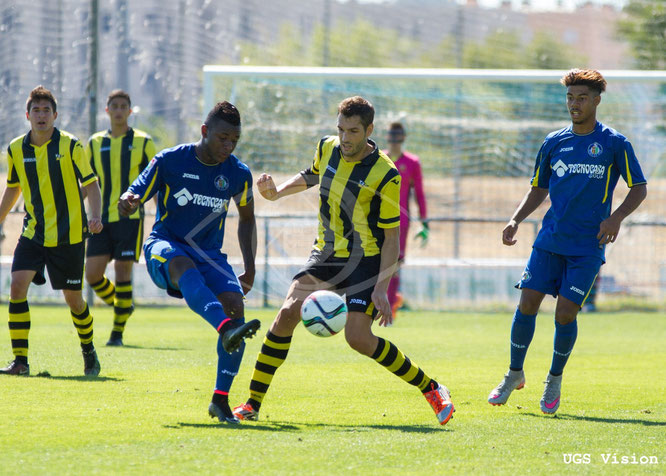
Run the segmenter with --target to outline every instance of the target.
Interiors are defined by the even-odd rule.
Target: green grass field
[[[395,326],[377,332],[396,343],[409,357],[451,389],[457,410],[455,418],[442,428],[420,393],[369,359],[350,351],[341,335],[322,340],[298,327],[287,362],[277,372],[258,421],[229,427],[209,419],[207,412],[215,377],[215,331],[186,308],[138,309],[128,324],[124,348],[103,347],[111,327],[111,312],[106,308],[94,308],[96,340],[102,371],[100,378],[85,379],[78,341],[66,308],[33,306],[30,340],[31,378],[0,376],[0,474],[359,474],[453,474],[666,473],[666,318],[653,312],[581,315],[578,342],[565,373],[561,406],[556,418],[540,413],[539,401],[550,362],[553,326],[550,315],[542,315],[526,364],[527,385],[503,407],[491,407],[485,400],[508,366],[508,338],[510,314],[402,313]],[[255,337],[248,345],[241,370],[230,395],[233,404],[244,401],[261,337]],[[612,464],[613,456],[640,462],[641,457],[657,457],[658,464]],[[249,316],[262,318],[262,336],[273,317],[273,311],[251,311]],[[7,330],[0,332],[0,348],[8,361],[12,358]],[[565,464],[565,454],[588,454],[589,464]]]

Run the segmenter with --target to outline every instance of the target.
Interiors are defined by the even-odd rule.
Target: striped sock
[[[93,340],[93,318],[89,311],[87,303],[85,308],[80,314],[70,310],[73,322],[78,334],[82,347],[89,347]]]
[[[27,299],[16,300],[10,299],[9,306],[9,320],[8,324],[12,348],[13,353],[15,357],[21,357],[20,361],[24,359],[27,365],[28,345],[28,336],[30,328],[30,313]]]
[[[122,334],[124,330],[126,323],[130,316],[133,310],[132,301],[132,281],[126,282],[116,282],[115,290],[114,311],[114,319],[113,332]]]
[[[388,370],[408,383],[417,387],[423,392],[431,391],[431,382],[435,388],[439,385],[427,375],[418,366],[414,364],[391,342],[378,337],[378,344],[376,349],[371,357]]]
[[[114,306],[115,296],[116,291],[114,285],[105,275],[101,280],[96,283],[92,283],[91,286],[94,291],[99,298],[103,300],[106,304],[110,306]]]
[[[256,361],[250,384],[250,397],[247,402],[258,412],[264,397],[270,385],[276,370],[286,359],[290,347],[292,336],[284,337],[277,336],[268,331],[264,339],[262,347]]]

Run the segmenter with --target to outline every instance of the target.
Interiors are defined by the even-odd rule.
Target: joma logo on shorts
[[[66,279],[66,284],[80,284],[81,282],[80,278],[79,280]]]
[[[121,252],[121,256],[134,256],[135,252],[132,250],[128,250],[130,251],[123,251]]]
[[[579,294],[584,296],[585,295],[584,291],[583,291],[576,287],[575,286],[571,286],[570,289],[571,290]]]
[[[365,301],[361,299],[355,298],[350,300],[350,304],[360,304],[365,305],[367,304],[366,301]]]

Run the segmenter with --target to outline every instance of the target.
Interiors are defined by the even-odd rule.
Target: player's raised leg
[[[326,288],[325,283],[309,274],[305,274],[295,278],[292,282],[287,295],[278,313],[265,337],[256,361],[250,384],[249,397],[245,403],[234,408],[234,415],[241,420],[257,420],[259,411],[265,396],[270,386],[275,373],[286,359],[289,351],[294,330],[300,321],[300,310],[304,300],[313,291]]]
[[[356,351],[373,359],[392,373],[406,382],[418,388],[433,408],[441,425],[446,424],[453,415],[454,409],[448,389],[427,375],[418,365],[413,362],[396,346],[391,342],[373,334],[371,329],[372,317],[365,313],[357,311],[349,313],[345,330],[345,337],[349,345]]]
[[[222,335],[218,340],[217,352],[218,356],[217,377],[214,391],[209,408],[209,415],[222,422],[234,424],[240,421],[234,416],[229,404],[228,397],[231,386],[238,372],[245,351],[245,341],[241,340],[237,351],[229,353],[225,350],[225,342]],[[214,283],[209,281],[216,272],[206,273],[210,285],[216,290],[226,289],[217,295],[218,300],[222,303],[225,314],[231,318],[234,326],[241,329],[246,325],[244,315],[244,306],[242,290],[238,280],[227,280],[216,279]],[[220,264],[226,269],[222,272],[230,277],[234,274],[232,269],[226,262]],[[250,322],[259,322],[255,320]]]

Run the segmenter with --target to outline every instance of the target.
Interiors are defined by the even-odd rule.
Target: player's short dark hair
[[[210,126],[210,124],[216,121],[222,120],[234,126],[241,126],[241,119],[239,111],[234,105],[227,101],[222,102],[218,102],[211,110],[208,114],[204,122],[205,126]]]
[[[344,99],[338,106],[338,113],[348,118],[355,116],[359,116],[362,124],[365,129],[367,129],[369,125],[373,123],[375,111],[373,105],[365,99],[359,96],[355,96]]]
[[[47,100],[50,102],[53,109],[53,113],[57,111],[57,105],[56,100],[51,91],[45,88],[41,84],[33,89],[30,93],[26,103],[26,109],[29,113],[33,102],[37,100]]]
[[[580,69],[574,68],[566,73],[560,80],[560,83],[566,87],[579,85],[583,85],[587,86],[591,89],[595,90],[600,94],[605,91],[607,83],[606,81],[599,71],[591,69]]]
[[[389,126],[389,133],[394,132],[394,131],[399,132],[403,134],[405,134],[405,129],[402,123],[397,121],[396,122],[392,122]]]
[[[131,101],[130,96],[128,93],[121,89],[115,89],[109,93],[106,104],[107,104],[107,107],[113,99],[120,98],[125,99],[131,107]]]

